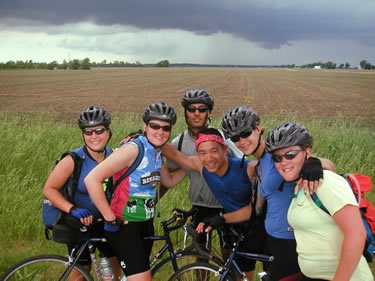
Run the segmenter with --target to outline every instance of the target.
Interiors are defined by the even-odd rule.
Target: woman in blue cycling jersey
[[[154,236],[154,227],[153,223],[155,199],[156,195],[155,189],[159,183],[167,187],[172,187],[186,175],[184,171],[169,172],[168,168],[163,164],[161,154],[161,147],[168,142],[172,127],[176,121],[176,114],[173,108],[164,102],[156,102],[146,107],[143,114],[144,129],[144,135],[138,137],[136,141],[140,141],[144,148],[144,154],[141,162],[137,168],[116,187],[110,205],[106,200],[102,185],[103,180],[131,166],[136,159],[139,152],[138,145],[131,141],[124,144],[109,157],[89,173],[85,180],[91,198],[104,217],[105,223],[104,227],[109,242],[120,264],[125,275],[129,281],[151,281],[151,272],[149,264],[149,258],[153,244],[152,240],[144,240],[144,236]]]

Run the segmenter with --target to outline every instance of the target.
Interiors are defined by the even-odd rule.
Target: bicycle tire
[[[64,272],[67,268],[69,262],[67,257],[56,255],[49,254],[45,255],[40,255],[27,258],[19,262],[12,266],[0,277],[0,281],[24,281],[29,280],[36,281],[67,280],[69,276],[62,276]],[[74,269],[81,273],[85,281],[92,281],[94,280],[90,273],[83,268],[83,267],[79,265],[75,265]]]
[[[219,267],[211,264],[201,263],[196,263],[194,264],[190,264],[185,266],[181,268],[172,275],[169,279],[169,281],[220,281],[221,275],[219,271]],[[224,280],[227,281],[233,281],[235,280],[229,273]]]
[[[169,257],[164,259],[153,267],[151,271],[152,275],[154,281],[164,281],[168,279],[175,271],[172,264],[172,259],[173,258]],[[179,269],[183,267],[188,264],[197,263],[197,259],[207,260],[207,257],[200,254],[196,252],[185,252],[181,252],[176,254],[177,265]],[[219,258],[214,256],[213,259],[210,259],[210,262],[218,266],[223,265],[223,261]]]

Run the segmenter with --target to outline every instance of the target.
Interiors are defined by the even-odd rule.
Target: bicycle
[[[220,281],[233,281],[237,279],[233,275],[237,273],[241,280],[246,281],[248,280],[245,274],[239,267],[234,257],[243,257],[254,260],[261,261],[271,262],[274,258],[272,256],[261,254],[244,252],[238,249],[240,243],[244,238],[243,234],[239,234],[233,227],[230,227],[230,231],[235,235],[236,239],[232,244],[231,252],[225,264],[221,266],[212,264],[203,263],[199,262],[190,264],[183,267],[178,270],[170,277],[169,281],[175,281],[173,280],[184,281],[190,281],[194,280],[205,281],[211,281],[215,280]],[[188,232],[192,235],[194,235],[195,230],[188,227]],[[198,251],[200,246],[196,245]]]
[[[11,267],[0,277],[0,281],[33,280],[67,280],[73,269],[77,270],[82,276],[84,280],[90,281],[95,280],[99,281],[103,280],[100,265],[95,253],[95,243],[100,242],[106,242],[106,238],[87,238],[77,249],[73,249],[71,253],[66,257],[57,255],[49,254],[40,255],[27,258],[17,263]],[[194,249],[195,245],[186,246],[187,236],[188,235],[186,221],[189,217],[195,213],[197,209],[193,209],[186,211],[177,209],[170,219],[161,222],[164,234],[163,235],[146,237],[144,238],[155,241],[162,240],[166,242],[151,260],[150,265],[154,280],[164,280],[184,265],[182,264],[190,263],[192,259],[211,259],[218,265],[223,263],[220,259],[201,250],[197,251]],[[169,233],[180,228],[185,228],[184,245],[183,249],[175,250]],[[92,265],[95,275],[94,277],[80,265],[77,262],[82,253],[87,248],[89,249]],[[157,263],[168,250],[169,254],[168,257],[161,260],[161,262]],[[175,222],[177,223],[171,226]]]

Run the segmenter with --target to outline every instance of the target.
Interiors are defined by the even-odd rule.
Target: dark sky
[[[186,59],[204,63],[237,63],[242,57],[247,64],[255,59],[260,62],[263,58],[266,65],[271,63],[270,59],[280,64],[283,57],[286,63],[307,63],[311,60],[321,61],[325,59],[343,61],[366,59],[375,64],[375,0],[356,1],[352,0],[310,1],[291,0],[279,1],[267,0],[245,1],[188,1],[176,0],[140,1],[66,0],[62,1],[40,0],[18,0],[6,1],[0,2],[0,40],[9,39],[5,46],[2,42],[4,52],[0,60],[18,59],[23,53],[24,44],[29,44],[29,56],[33,48],[46,48],[45,54],[55,48],[55,53],[64,57],[87,52],[92,56],[103,57],[130,57],[143,62],[147,59],[171,57],[170,61],[188,62]],[[20,47],[20,37],[29,39]]]

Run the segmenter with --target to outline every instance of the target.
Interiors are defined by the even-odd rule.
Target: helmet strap
[[[261,134],[259,134],[258,143],[256,147],[253,151],[253,152],[247,155],[248,156],[255,154],[258,149],[259,149],[261,142]]]

